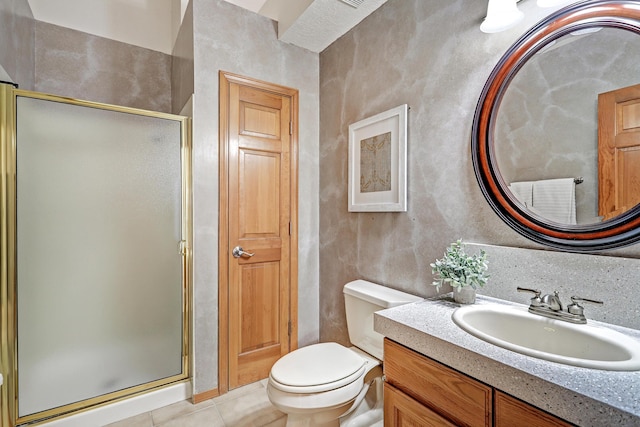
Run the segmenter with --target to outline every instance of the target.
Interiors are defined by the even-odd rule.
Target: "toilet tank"
[[[343,289],[345,302],[345,307],[349,337],[352,344],[378,359],[383,360],[383,335],[374,331],[374,312],[384,309],[422,300],[422,298],[364,280],[356,280],[346,284]]]

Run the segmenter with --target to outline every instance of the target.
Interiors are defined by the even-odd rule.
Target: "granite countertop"
[[[640,371],[632,372],[607,371],[569,366],[535,358],[501,348],[477,338],[459,328],[451,319],[452,311],[461,306],[446,296],[379,311],[374,316],[375,330],[388,338],[483,382],[579,426],[640,426]],[[589,325],[606,327],[640,340],[640,331],[588,320]],[[523,305],[484,296],[478,296],[475,304],[498,304],[524,307]]]

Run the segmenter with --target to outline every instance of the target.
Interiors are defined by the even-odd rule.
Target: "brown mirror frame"
[[[630,245],[640,241],[640,204],[615,218],[600,223],[584,225],[564,225],[548,221],[525,210],[509,191],[498,169],[494,151],[494,132],[497,112],[505,92],[514,76],[534,54],[556,39],[575,31],[596,27],[617,28],[634,32],[640,36],[640,1],[626,1],[588,0],[564,8],[550,15],[519,38],[502,57],[490,75],[479,99],[474,116],[471,141],[472,158],[475,174],[484,196],[499,217],[520,234],[536,242],[558,249],[574,252],[593,252]]]

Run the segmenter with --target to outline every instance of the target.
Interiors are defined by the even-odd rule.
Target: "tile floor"
[[[194,405],[187,401],[180,402],[146,413],[108,425],[108,427],[268,427],[284,427],[286,423],[285,415],[272,406],[266,394],[266,379],[231,391],[223,395]]]

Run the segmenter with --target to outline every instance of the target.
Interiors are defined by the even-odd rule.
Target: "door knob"
[[[253,257],[255,253],[251,253],[244,251],[242,247],[238,246],[236,246],[232,251],[232,256],[233,254],[234,258],[239,258],[243,256],[249,257]]]

